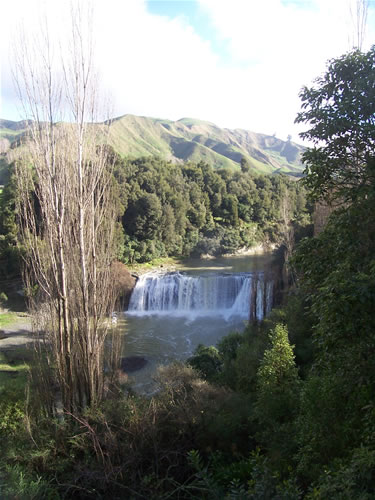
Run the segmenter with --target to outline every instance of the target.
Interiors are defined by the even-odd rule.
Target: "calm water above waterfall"
[[[223,258],[210,261],[186,261],[179,271],[171,273],[156,272],[148,273],[140,277],[131,298],[128,311],[120,321],[125,337],[124,356],[144,356],[148,362],[147,366],[135,374],[135,382],[146,389],[153,372],[158,364],[171,362],[176,359],[185,359],[190,356],[198,344],[215,345],[223,336],[231,331],[242,331],[250,316],[261,320],[271,309],[273,297],[273,283],[267,272],[271,262],[271,256]]]

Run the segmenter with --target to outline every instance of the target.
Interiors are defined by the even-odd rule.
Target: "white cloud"
[[[243,80],[249,90],[245,107],[246,111],[255,118],[259,129],[271,133],[272,127],[282,138],[289,132],[295,135],[300,128],[292,123],[300,107],[298,93],[303,85],[309,85],[314,79],[325,71],[327,61],[344,53],[350,49],[353,29],[349,15],[349,3],[356,0],[321,0],[294,2],[284,2],[280,0],[230,0],[199,0],[202,10],[208,14],[220,37],[227,42],[232,60],[241,63]],[[373,34],[370,11],[369,22],[369,41]],[[238,120],[243,124],[244,114],[238,114]],[[254,129],[255,121],[251,119],[251,125]]]
[[[239,127],[277,135],[284,139],[290,132],[296,140],[297,129],[293,122],[299,107],[298,93],[303,84],[308,84],[325,69],[325,61],[348,50],[350,29],[345,0],[318,0],[289,3],[279,0],[199,0],[200,9],[210,20],[230,56],[229,60],[216,53],[209,41],[203,40],[188,23],[185,15],[175,19],[149,14],[145,0],[93,0],[96,14],[94,28],[97,62],[101,75],[102,86],[113,95],[115,115],[130,113],[173,119],[190,116],[209,120],[226,127]],[[70,0],[17,0],[7,3],[7,22],[3,23],[9,32],[3,32],[3,43],[10,39],[21,11],[30,30],[36,28],[38,12],[44,9],[48,11],[53,33],[61,32],[68,24],[66,20]],[[5,101],[10,102],[10,76],[7,60],[3,66],[2,93]]]
[[[100,13],[101,24],[111,27],[110,31],[102,30],[97,44],[106,87],[111,88],[116,98],[116,107],[121,113],[129,112],[150,115],[181,117],[181,113],[187,113],[191,110],[195,113],[205,112],[205,105],[200,112],[201,101],[209,98],[211,83],[207,76],[213,74],[217,67],[217,57],[211,50],[208,42],[204,41],[181,19],[170,20],[166,18],[149,14],[142,2],[125,2],[121,15],[114,20],[110,14],[119,3],[112,0],[105,3],[105,9]]]

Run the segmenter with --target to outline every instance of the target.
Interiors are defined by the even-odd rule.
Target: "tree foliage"
[[[365,471],[372,461],[373,427],[367,424],[373,417],[375,379],[374,374],[375,333],[374,310],[374,255],[375,249],[374,188],[375,184],[374,169],[375,147],[374,97],[375,51],[374,46],[369,52],[363,53],[357,50],[331,62],[325,75],[318,81],[318,88],[303,90],[302,95],[305,110],[300,113],[298,120],[313,126],[304,136],[313,139],[317,145],[306,152],[307,170],[306,182],[315,196],[340,199],[341,207],[333,212],[323,230],[317,237],[301,241],[293,260],[299,279],[300,293],[304,299],[313,330],[314,356],[310,375],[302,391],[300,414],[298,418],[299,434],[298,471],[305,482],[315,484],[316,499],[331,496],[338,498],[368,498],[368,491],[374,492],[374,478],[370,475],[360,481],[355,478],[358,463],[363,459]],[[330,472],[321,472],[326,466]]]
[[[341,206],[335,210],[319,235],[301,240],[290,262],[296,274],[295,287],[286,294],[287,305],[275,310],[261,323],[250,322],[243,333],[231,333],[214,347],[199,345],[188,365],[174,364],[159,371],[160,391],[151,398],[124,396],[109,400],[80,416],[76,426],[67,427],[64,422],[44,422],[44,434],[34,432],[38,419],[29,419],[30,435],[22,428],[18,402],[0,408],[12,437],[3,441],[17,465],[30,474],[41,474],[61,492],[80,498],[90,494],[120,496],[137,494],[148,498],[190,498],[374,499],[375,373],[375,214],[373,120],[373,49],[365,55],[356,50],[332,62],[315,88],[301,92],[304,107],[298,119],[312,126],[305,136],[316,142],[306,153],[307,171],[306,182],[316,197],[340,197]],[[284,177],[252,176],[244,163],[242,172],[215,171],[206,164],[173,165],[157,159],[123,160],[114,156],[117,196],[125,210],[123,222],[128,259],[142,259],[162,252],[181,254],[208,249],[214,253],[259,236],[273,238],[292,252],[294,238],[290,226],[298,232],[306,219],[304,191],[299,184],[290,185]],[[16,427],[12,426],[12,414],[16,416]]]
[[[268,450],[272,450],[272,454],[276,454],[280,469],[282,469],[282,462],[286,463],[290,460],[295,444],[290,436],[295,430],[294,424],[298,413],[299,399],[299,382],[298,373],[294,358],[293,349],[289,342],[287,326],[278,323],[270,333],[270,346],[265,352],[257,373],[257,386],[254,416],[258,422],[259,427],[257,435],[260,443]]]
[[[375,46],[366,53],[355,50],[329,62],[326,73],[316,80],[314,88],[304,87],[300,94],[302,102],[302,111],[297,115],[296,122],[306,124],[310,127],[300,135],[313,143],[314,147],[308,149],[302,156],[306,166],[306,184],[316,198],[338,197],[341,201],[352,201],[374,182],[375,110]]]
[[[309,222],[309,206],[306,201],[305,191],[301,184],[293,181],[283,175],[270,177],[255,176],[249,171],[214,170],[211,166],[202,162],[195,164],[176,165],[157,158],[145,158],[134,160],[117,158],[114,173],[119,186],[119,196],[125,209],[122,222],[126,238],[123,257],[125,262],[130,263],[167,255],[182,256],[207,254],[216,255],[233,252],[244,246],[250,247],[259,242],[279,242],[284,239],[285,225],[285,218],[282,213],[282,200],[287,196],[290,202],[290,217],[288,224],[296,226],[297,232],[300,226],[306,226]]]
[[[327,73],[318,81],[319,85],[313,89],[303,91],[304,109],[298,118],[313,127],[305,135],[317,143],[306,152],[307,172],[305,183],[310,186],[315,197],[340,198],[340,203],[319,235],[301,240],[291,260],[296,276],[297,288],[290,293],[287,304],[275,325],[271,326],[268,344],[264,342],[265,327],[250,325],[235,349],[231,343],[222,342],[223,350],[218,349],[222,359],[226,356],[232,360],[230,372],[221,364],[219,381],[230,380],[230,387],[246,392],[255,403],[251,411],[249,431],[263,451],[272,470],[276,470],[280,477],[297,480],[302,498],[373,498],[375,489],[373,470],[374,450],[375,324],[374,319],[375,221],[374,214],[375,198],[373,168],[375,150],[373,140],[375,127],[373,116],[374,49],[367,53],[352,52],[330,63]],[[296,347],[296,359],[289,343],[285,322]],[[296,361],[302,377],[297,376]],[[277,315],[275,310],[266,323]],[[265,207],[270,202],[265,195]]]
[[[14,279],[20,277],[20,263],[22,251],[18,239],[18,231],[16,207],[18,194],[16,178],[14,170],[14,164],[8,166],[7,170],[6,183],[0,195],[0,279],[5,280]]]

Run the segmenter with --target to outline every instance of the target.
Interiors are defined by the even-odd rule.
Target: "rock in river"
[[[124,372],[129,373],[131,373],[139,370],[143,368],[148,362],[146,359],[140,356],[129,356],[127,357],[121,358],[121,368]]]

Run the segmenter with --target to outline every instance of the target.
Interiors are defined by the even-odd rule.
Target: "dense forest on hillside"
[[[0,386],[0,436],[4,458],[0,458],[0,493],[3,498],[96,499],[112,498],[195,499],[278,499],[282,500],[349,499],[371,500],[375,495],[375,260],[375,123],[375,47],[365,54],[357,49],[329,63],[326,74],[301,91],[302,109],[296,120],[308,126],[305,135],[313,144],[304,154],[306,176],[303,182],[311,199],[330,204],[332,212],[320,234],[301,238],[288,263],[294,277],[280,307],[274,309],[264,322],[250,322],[243,333],[232,332],[215,346],[199,346],[189,361],[160,368],[156,376],[159,390],[152,398],[136,395],[122,378],[107,378],[102,401],[65,413],[51,410],[56,404],[56,386],[43,386],[50,399],[42,397],[40,377],[57,367],[31,361],[31,381],[25,396],[25,379],[15,377]],[[243,164],[242,172],[214,171],[205,164],[174,165],[156,159],[130,161],[115,158],[116,200],[122,204],[123,219],[118,229],[118,239],[126,231],[125,246],[118,251],[125,260],[142,260],[154,255],[228,251],[223,239],[234,233],[234,248],[255,241],[269,240],[282,244],[289,229],[307,220],[303,187],[282,177],[253,176]],[[11,181],[3,192],[2,241],[10,243],[17,233],[12,205],[17,194]]]
[[[126,263],[149,260],[155,257],[170,255],[183,256],[209,254],[214,256],[225,253],[232,253],[242,247],[250,247],[260,243],[276,243],[281,242],[283,218],[281,206],[287,207],[287,224],[294,223],[297,229],[309,223],[309,207],[306,202],[305,188],[300,184],[283,175],[267,176],[253,174],[245,160],[242,164],[242,170],[215,169],[203,162],[180,165],[167,162],[160,159],[141,159],[137,160],[120,160],[116,163],[115,176],[118,182],[120,197],[125,209],[122,221],[125,235],[123,258]]]
[[[213,256],[234,252],[243,247],[248,248],[258,244],[271,245],[282,244],[288,226],[293,226],[297,238],[305,234],[310,222],[311,205],[306,202],[306,190],[302,184],[284,175],[265,176],[253,173],[245,160],[241,170],[214,169],[206,163],[174,164],[158,158],[122,159],[112,151],[114,165],[113,174],[117,200],[121,207],[122,218],[118,226],[118,259],[127,264],[150,261],[155,258],[170,256],[198,256],[206,254]],[[13,168],[9,166],[8,171],[3,167],[5,184],[0,200],[0,256],[3,278],[10,277],[18,272],[17,224],[15,210],[16,191]]]

